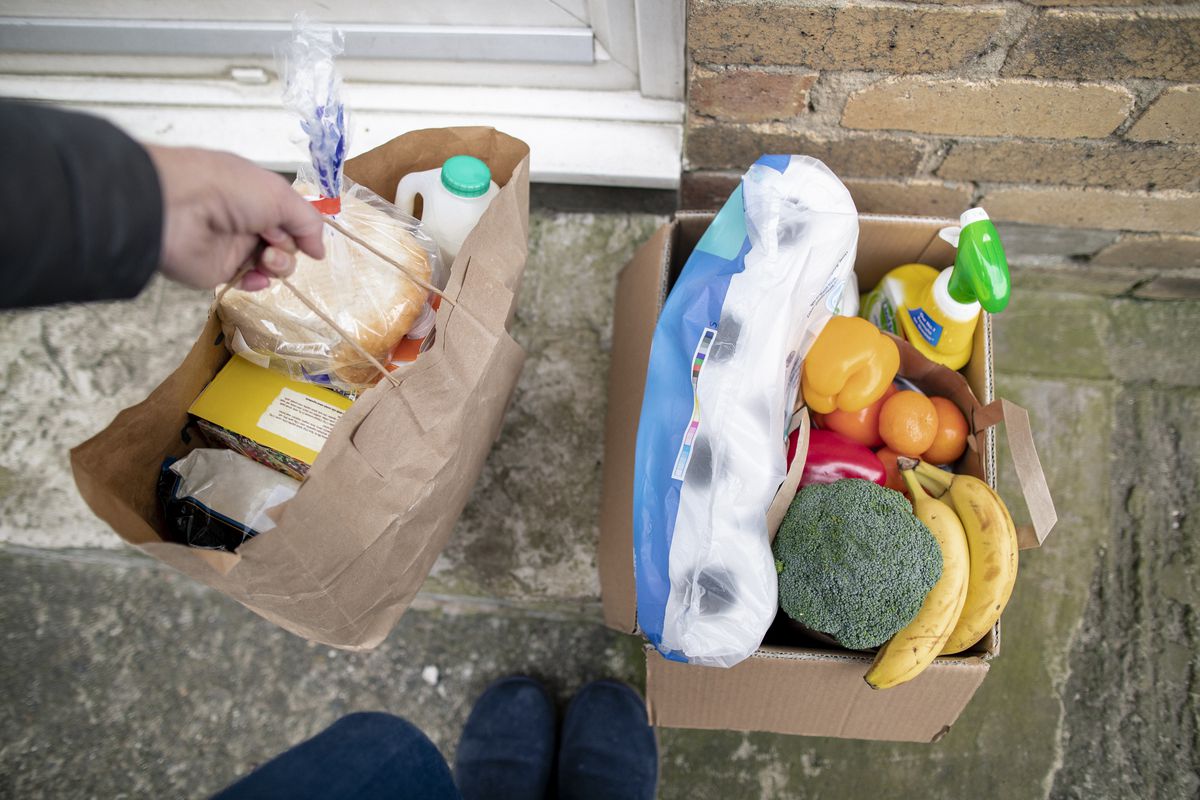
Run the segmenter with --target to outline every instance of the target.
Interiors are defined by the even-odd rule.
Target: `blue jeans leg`
[[[411,798],[425,800],[461,800],[448,766],[434,744],[416,727],[404,719],[382,712],[365,712],[347,715],[316,736],[283,753],[217,795],[213,800],[235,800],[283,798],[290,800],[354,798],[360,800]]]

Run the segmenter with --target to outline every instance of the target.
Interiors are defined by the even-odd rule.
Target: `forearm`
[[[128,298],[139,293],[158,265],[163,231],[163,201],[155,167],[143,147],[102,119],[40,106],[0,100],[0,158],[4,164],[6,192],[0,193],[0,307],[9,308],[62,302]]]

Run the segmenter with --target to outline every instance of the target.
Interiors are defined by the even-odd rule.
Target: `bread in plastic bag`
[[[218,311],[230,350],[298,379],[326,384],[351,393],[373,385],[380,377],[378,370],[279,280],[255,293],[233,288],[223,296]],[[298,252],[296,270],[288,282],[326,314],[364,350],[386,364],[392,351],[418,320],[430,294],[398,269],[327,225],[325,229],[326,258],[320,262]],[[356,235],[403,265],[407,272],[428,284],[437,255],[434,241],[421,231],[419,222],[369,190],[346,179],[337,220]]]
[[[301,166],[295,188],[354,235],[401,264],[401,270],[327,225],[325,231],[326,258],[320,262],[298,253],[296,270],[286,286],[281,280],[254,294],[232,289],[224,294],[218,310],[229,349],[260,365],[277,369],[294,378],[325,384],[351,395],[375,383],[381,375],[362,350],[382,364],[388,363],[393,349],[420,320],[430,295],[405,274],[428,284],[440,258],[434,241],[421,231],[419,222],[373,192],[344,178],[343,173],[349,138],[348,114],[341,94],[342,82],[334,60],[342,51],[342,36],[337,29],[312,21],[302,12],[295,17],[294,38],[279,53],[284,106],[298,116],[311,162]],[[427,333],[433,316],[427,311],[418,339]],[[333,320],[350,341],[321,319],[321,314]],[[297,293],[322,312],[314,314]]]

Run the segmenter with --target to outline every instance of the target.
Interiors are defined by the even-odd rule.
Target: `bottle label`
[[[910,317],[914,325],[925,341],[932,347],[936,347],[939,341],[943,331],[943,326],[934,321],[923,309],[919,308],[909,310]]]
[[[876,288],[865,297],[859,314],[881,330],[899,336],[903,336],[896,317],[896,311],[891,301],[880,288]]]

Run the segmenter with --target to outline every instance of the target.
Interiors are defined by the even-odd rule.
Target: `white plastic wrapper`
[[[752,166],[722,213],[736,213],[735,200],[744,203],[745,252],[740,226],[727,225],[719,215],[709,232],[733,242],[701,241],[667,301],[656,332],[639,434],[635,494],[635,543],[641,628],[667,657],[714,666],[732,666],[755,652],[778,610],[777,579],[765,514],[786,474],[785,445],[787,425],[796,402],[802,360],[819,332],[844,302],[846,283],[852,282],[858,232],[857,212],[848,191],[826,166],[813,158],[768,156]],[[694,375],[684,406],[680,368]],[[716,330],[702,326],[717,313]],[[691,424],[680,418],[680,409],[691,411]]]
[[[856,282],[853,278],[846,282],[841,303],[836,312],[840,316],[854,317],[858,316],[860,305],[860,297]]]
[[[233,289],[226,293],[218,309],[228,347],[257,364],[279,370],[294,378],[324,384],[353,394],[378,382],[381,374],[361,353],[313,312],[283,282],[275,281],[266,289],[254,293]],[[366,351],[386,365],[394,349],[420,319],[429,294],[397,268],[326,225],[325,232],[326,258],[320,262],[298,253],[296,271],[288,281]],[[427,282],[438,257],[436,246],[416,221],[364,187],[345,180],[346,189],[336,219],[357,236],[401,263],[410,273]]]
[[[233,551],[247,539],[273,529],[276,525],[271,513],[294,496],[301,483],[230,450],[200,448],[164,468],[160,483],[167,528],[175,538],[193,547]]]

